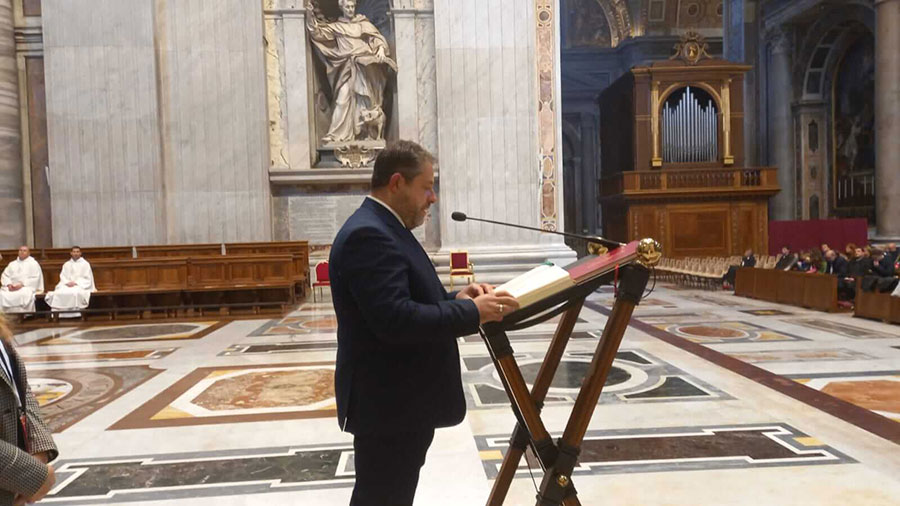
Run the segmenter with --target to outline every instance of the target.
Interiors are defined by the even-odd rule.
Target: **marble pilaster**
[[[21,245],[26,239],[22,158],[21,154],[20,107],[18,93],[18,73],[15,53],[13,4],[12,0],[0,0],[0,71],[2,75],[0,82],[0,247],[11,248]]]
[[[900,165],[900,83],[900,37],[900,0],[875,0],[876,18],[875,85],[876,179],[876,214],[877,236],[884,238],[900,238]]]
[[[398,128],[399,138],[419,142],[418,113],[418,58],[416,44],[416,11],[411,9],[396,9],[392,10],[394,18],[394,27],[396,51],[396,61],[398,66],[397,77],[398,102],[397,106],[398,114]]]
[[[451,211],[462,211],[473,216],[537,227],[562,228],[561,187],[561,161],[558,96],[559,58],[555,38],[546,35],[558,33],[557,2],[525,2],[506,0],[492,2],[444,0],[434,0],[438,106],[438,138],[441,161],[441,253],[437,260],[442,266],[449,251],[467,248],[483,281],[500,281],[525,268],[548,258],[573,259],[574,253],[556,236],[473,222],[460,223],[450,220]]]
[[[769,163],[777,167],[778,181],[781,190],[771,201],[771,209],[770,218],[777,220],[796,220],[796,177],[794,163],[794,135],[792,105],[792,92],[791,32],[786,30],[778,30],[769,43],[768,88],[769,92],[768,135]]]
[[[262,241],[271,240],[270,194],[267,169],[269,163],[266,112],[266,89],[263,41],[262,3],[239,0],[196,0],[189,2],[171,0],[157,3],[155,21],[160,80],[159,87],[160,129],[164,155],[165,189],[168,219],[166,239],[168,243]]]

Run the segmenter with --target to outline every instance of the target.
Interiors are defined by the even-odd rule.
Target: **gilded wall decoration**
[[[557,125],[555,95],[557,87],[555,65],[557,56],[556,37],[555,2],[551,0],[535,0],[536,44],[536,55],[538,87],[538,121],[539,163],[541,174],[540,217],[542,229],[554,231],[558,229],[557,197],[559,150],[557,144]]]

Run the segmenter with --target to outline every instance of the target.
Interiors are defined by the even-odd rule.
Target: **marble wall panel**
[[[165,156],[166,194],[169,211],[167,242],[174,243],[267,240],[271,239],[270,210],[267,171],[269,163],[266,111],[266,87],[264,60],[262,3],[237,0],[197,0],[192,2],[159,2],[157,13],[157,35],[161,62],[160,103],[163,114],[161,128]]]
[[[52,199],[53,245],[106,245],[162,242],[165,237],[160,170],[158,116],[155,81],[157,68],[154,47],[152,2],[148,0],[49,0],[43,3],[43,15],[49,156],[49,177]]]
[[[270,198],[267,176],[269,162],[267,129],[262,4],[258,2],[203,0],[189,2],[140,0],[50,0],[43,5],[46,64],[50,182],[53,205],[54,244],[108,245],[267,240],[271,238]]]

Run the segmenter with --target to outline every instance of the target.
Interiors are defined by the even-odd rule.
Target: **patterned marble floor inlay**
[[[207,496],[244,495],[328,487],[351,487],[353,482],[352,445],[324,445],[317,447],[285,447],[248,450],[203,452],[71,460],[61,460],[56,465],[57,485],[43,502],[54,504],[112,504],[126,501],[159,500]]]
[[[337,343],[335,338],[330,339],[295,342],[260,343],[250,344],[237,344],[230,346],[218,355],[223,356],[250,355],[268,355],[284,353],[329,350],[333,350],[337,348]]]
[[[666,323],[673,324],[680,323],[703,322],[713,321],[718,317],[715,313],[709,312],[684,312],[682,313],[654,314],[640,315],[635,317],[644,323],[655,324],[661,324]]]
[[[176,348],[165,348],[161,349],[113,350],[77,353],[66,353],[46,355],[28,354],[19,354],[27,363],[46,364],[55,363],[111,362],[118,361],[141,360],[153,360],[163,358],[176,351]]]
[[[210,367],[197,369],[110,427],[110,430],[215,424],[272,420],[335,417],[335,405],[333,385],[334,365],[330,361],[290,364],[272,364],[226,367]]]
[[[645,298],[640,301],[640,305],[636,308],[646,308],[651,307],[656,308],[675,309],[679,308],[675,303],[669,302],[661,299],[649,297],[650,298]],[[605,307],[610,308],[614,305],[615,301],[614,297],[606,300],[601,299],[597,301]]]
[[[859,326],[818,318],[810,318],[808,319],[785,320],[785,322],[817,330],[824,331],[855,339],[869,339],[892,338],[900,337],[900,330],[894,333],[890,333],[874,330]]]
[[[721,427],[688,427],[633,430],[587,431],[574,475],[670,471],[679,470],[717,469],[801,465],[854,463],[853,459],[786,424],[778,423],[762,425],[741,425]],[[494,479],[497,475],[510,438],[506,436],[477,436],[476,441],[488,479]],[[527,466],[523,463],[518,472],[528,474]]]
[[[660,324],[654,325],[658,328],[697,343],[710,344],[749,342],[792,341],[807,341],[808,339],[795,335],[773,330],[747,322],[735,321],[725,321],[723,322],[687,324]]]
[[[280,335],[287,335],[337,332],[337,322],[336,318],[333,314],[327,315],[319,313],[307,315],[296,315],[290,316],[277,320],[271,320],[248,335],[254,337]]]
[[[757,316],[779,316],[792,315],[796,313],[794,313],[785,311],[777,309],[753,309],[751,310],[741,310],[741,312],[752,315]]]
[[[887,418],[900,422],[900,371],[882,371],[880,372],[852,373],[828,374],[829,373],[790,376],[796,381],[815,389],[874,412]]]
[[[43,417],[53,432],[60,432],[113,401],[161,372],[146,365],[97,368],[71,369],[36,369],[29,371],[29,383],[35,396],[39,403]]]
[[[57,337],[49,337],[32,343],[40,346],[74,344],[125,343],[162,340],[174,340],[199,339],[224,326],[227,322],[210,321],[212,322],[192,322],[118,325],[112,326],[98,326],[72,330]]]
[[[677,368],[643,351],[631,350],[621,350],[617,354],[600,399],[600,403],[627,403],[672,400],[702,400],[729,399],[728,395]],[[509,401],[492,361],[489,356],[468,356],[463,358],[464,366],[463,377],[469,409],[474,409],[509,405]],[[594,352],[567,352],[560,364],[544,404],[570,404],[574,402]],[[517,353],[516,359],[525,380],[531,385],[541,365],[543,354]]]
[[[728,355],[743,361],[751,363],[803,362],[804,361],[839,361],[862,360],[874,360],[878,358],[861,352],[848,349],[813,349],[811,350],[778,350],[747,352],[729,352]]]

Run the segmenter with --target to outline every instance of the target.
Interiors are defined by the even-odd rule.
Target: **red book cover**
[[[612,270],[618,265],[624,265],[630,263],[637,255],[637,249],[640,241],[633,241],[604,255],[585,258],[565,268],[569,273],[570,277],[577,283],[603,274]]]

